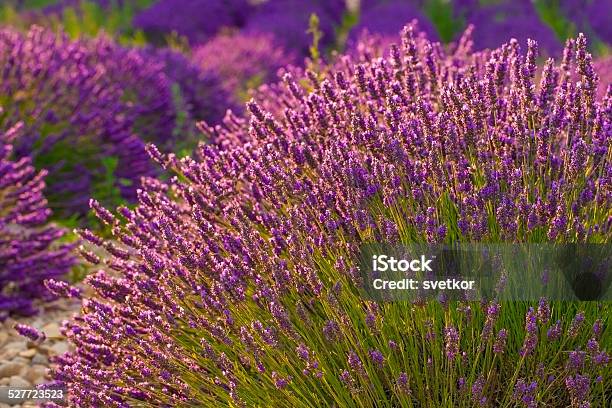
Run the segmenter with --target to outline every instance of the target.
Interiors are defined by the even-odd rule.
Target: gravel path
[[[60,299],[60,300],[44,305],[39,315],[31,317],[22,317],[10,318],[0,324],[0,387],[11,387],[32,388],[48,380],[46,372],[50,364],[50,358],[63,353],[69,350],[69,346],[65,339],[60,332],[61,323],[79,311],[80,303],[74,300]],[[25,324],[44,332],[48,338],[41,344],[36,344],[18,334],[13,328],[16,323]],[[0,402],[0,408],[15,407],[33,407],[37,405],[31,403],[9,405]]]

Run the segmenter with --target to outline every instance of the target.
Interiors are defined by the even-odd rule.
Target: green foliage
[[[0,22],[25,30],[33,23],[51,28],[56,31],[63,29],[73,38],[86,37],[96,37],[99,33],[104,32],[114,37],[123,45],[145,45],[146,41],[144,34],[139,30],[134,30],[132,26],[132,20],[136,12],[145,8],[152,4],[154,0],[142,0],[126,1],[120,4],[115,0],[111,0],[109,7],[103,7],[95,2],[87,0],[82,0],[77,7],[65,7],[60,14],[55,13],[43,14],[39,9],[56,3],[56,1],[44,0],[30,0],[25,3],[23,10],[29,11],[28,15],[21,12],[22,8],[17,8],[15,4],[7,3],[0,8]]]
[[[453,12],[452,5],[450,0],[427,0],[424,11],[436,28],[442,41],[447,43],[452,41],[462,29],[462,21],[454,17]]]
[[[320,52],[319,43],[321,39],[323,34],[320,29],[320,23],[319,19],[317,15],[313,13],[310,17],[308,33],[312,35],[312,43],[310,47],[309,46],[310,55],[313,61],[319,61],[320,57]]]

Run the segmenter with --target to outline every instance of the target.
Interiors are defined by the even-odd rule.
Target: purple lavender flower
[[[43,283],[45,279],[63,277],[74,263],[74,259],[70,254],[73,245],[61,245],[56,242],[64,235],[63,231],[45,223],[50,214],[43,192],[45,186],[44,179],[46,171],[37,172],[33,167],[29,158],[25,157],[15,161],[10,159],[13,150],[12,143],[15,139],[20,138],[24,128],[21,123],[0,133],[0,209],[0,285],[0,321],[13,313],[27,315],[37,312],[31,301],[38,298],[49,300],[53,298],[53,294],[46,289]]]
[[[410,388],[408,377],[406,373],[402,371],[398,377],[396,381],[396,384],[399,390],[403,393],[408,395],[412,393],[412,392]]]
[[[601,319],[597,319],[594,323],[592,329],[593,333],[596,338],[598,338],[601,336],[602,330],[602,321]]]
[[[560,338],[562,332],[561,321],[557,319],[557,322],[547,330],[547,337],[549,341],[554,341]]]
[[[277,389],[283,389],[287,387],[291,381],[291,377],[282,377],[276,372],[272,372],[271,375],[275,385]]]
[[[583,312],[578,312],[575,316],[568,330],[568,335],[573,338],[577,336],[580,329],[585,318]]]
[[[586,352],[578,350],[569,352],[567,365],[568,369],[575,371],[581,370],[585,364]]]
[[[530,354],[534,351],[537,344],[538,338],[537,321],[537,317],[534,312],[533,308],[530,308],[526,316],[526,322],[525,329],[527,333],[522,347],[520,353],[522,356],[526,356]]]
[[[573,405],[574,404],[577,406],[585,401],[588,397],[590,390],[590,378],[587,376],[579,374],[574,375],[576,376],[569,376],[565,379],[565,383],[566,387],[570,394]]]
[[[525,380],[521,378],[516,382],[514,390],[513,399],[520,403],[524,406],[530,408],[534,408],[538,406],[535,399],[535,394],[537,390],[537,382],[534,381],[528,384]]]
[[[447,326],[444,331],[445,341],[445,351],[446,355],[449,360],[453,360],[457,355],[459,351],[459,333],[456,328],[452,326]]]
[[[384,364],[384,359],[385,361],[383,354],[378,350],[371,350],[369,353],[371,359],[374,364],[380,369],[382,369]]]
[[[539,300],[537,312],[538,321],[542,324],[547,324],[550,318],[550,307],[548,303],[546,297],[545,299],[544,297]]]
[[[486,406],[487,400],[486,396],[484,395],[486,384],[485,378],[481,375],[476,379],[471,388],[471,396],[472,400],[476,406],[482,407]]]
[[[46,337],[45,334],[32,327],[26,325],[20,324],[15,324],[14,328],[20,335],[28,338],[32,341],[44,341]]]
[[[493,346],[493,349],[494,353],[498,354],[502,354],[503,353],[506,346],[507,336],[507,330],[505,329],[500,329],[497,335],[496,340]]]

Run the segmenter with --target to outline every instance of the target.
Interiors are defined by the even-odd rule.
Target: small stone
[[[67,343],[63,341],[54,344],[48,349],[50,355],[60,355],[65,353],[68,352],[69,348]]]
[[[21,341],[15,341],[5,344],[2,348],[2,352],[0,352],[0,360],[10,360],[17,356],[19,352],[24,351],[27,349],[25,342]]]
[[[49,338],[56,338],[63,337],[60,332],[60,327],[57,323],[53,322],[46,325],[42,327],[41,331],[44,332],[48,339]]]
[[[6,362],[0,365],[0,378],[10,377],[19,374],[24,366],[25,365],[19,364],[21,363],[14,362],[10,361],[12,362]]]
[[[7,330],[11,330],[14,331],[14,329],[13,329],[15,324],[18,323],[17,321],[10,317],[4,321],[4,326],[5,326]]]
[[[20,352],[19,355],[19,356],[27,358],[30,358],[36,355],[37,353],[36,349],[35,349],[32,348],[25,351]]]
[[[30,367],[24,377],[27,380],[31,383],[37,385],[44,382],[47,368],[41,365],[35,365]]]
[[[9,336],[7,332],[3,330],[0,330],[0,347],[8,340]]]
[[[11,387],[22,388],[26,388],[31,387],[31,383],[23,378],[19,376],[12,376],[9,385]]]
[[[47,357],[44,355],[40,353],[36,353],[32,359],[31,361],[33,365],[34,364],[48,365],[49,362]]]

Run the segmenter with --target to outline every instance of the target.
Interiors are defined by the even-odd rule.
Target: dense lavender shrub
[[[173,136],[169,141],[171,146],[178,139],[183,139],[189,135],[195,122],[204,121],[213,124],[220,123],[228,109],[237,110],[237,106],[232,103],[232,96],[225,86],[223,73],[203,65],[199,65],[190,60],[183,53],[167,48],[154,48],[148,47],[143,50],[143,54],[146,61],[160,63],[163,72],[170,82],[177,116],[183,114],[182,118],[175,118],[173,126]]]
[[[531,0],[503,1],[483,6],[476,0],[470,1],[460,1],[454,4],[457,15],[465,20],[466,24],[471,24],[475,25],[474,38],[474,45],[477,50],[488,48],[497,48],[509,38],[515,38],[523,43],[528,39],[534,39],[538,41],[542,53],[551,56],[558,56],[562,48],[552,29],[542,22]]]
[[[117,219],[93,201],[97,215],[114,229],[115,242],[106,242],[84,230],[82,238],[109,251],[104,261],[113,271],[101,271],[87,279],[97,294],[84,302],[84,315],[63,327],[77,349],[59,358],[54,380],[67,388],[70,406],[162,405],[311,407],[316,406],[474,406],[534,406],[605,406],[603,383],[610,383],[606,349],[611,334],[596,317],[609,314],[608,305],[562,303],[484,302],[373,303],[360,297],[356,255],[361,244],[371,242],[609,242],[611,229],[610,94],[600,103],[595,98],[597,83],[583,36],[569,43],[560,65],[547,61],[539,85],[535,85],[537,45],[531,41],[523,52],[515,40],[492,51],[472,54],[470,37],[463,37],[451,55],[408,28],[402,34],[402,43],[383,58],[341,56],[333,64],[297,77],[298,71],[285,76],[285,84],[267,88],[259,97],[276,99],[268,113],[256,101],[248,104],[251,117],[228,120],[226,128],[208,129],[224,148],[202,144],[195,159],[163,155],[151,146],[150,155],[179,176],[166,184],[148,179],[135,210],[121,208]],[[85,251],[86,258],[101,264],[99,257]]]
[[[133,23],[135,27],[141,29],[154,39],[169,35],[174,31],[183,36],[187,37],[192,45],[208,40],[213,36],[223,27],[242,27],[250,14],[252,8],[246,0],[160,0],[134,17]]]
[[[244,29],[246,34],[270,34],[288,50],[308,56],[310,46],[312,42],[312,35],[308,33],[310,16],[315,13],[319,19],[319,29],[322,34],[320,45],[323,49],[335,43],[335,28],[340,22],[345,9],[344,2],[340,0],[326,1],[272,0],[259,6],[254,14],[248,21]]]
[[[389,41],[397,42],[399,39],[398,33],[405,24],[415,19],[418,21],[420,29],[425,32],[430,39],[435,40],[438,36],[435,28],[420,10],[421,3],[417,2],[398,0],[391,1],[371,1],[361,2],[359,23],[352,28],[351,33],[351,37],[354,41],[362,31],[366,30],[370,33],[379,35],[385,37],[389,37]]]
[[[108,39],[71,41],[65,35],[34,27],[26,35],[7,29],[0,31],[0,62],[4,78],[0,90],[6,109],[0,120],[6,127],[22,121],[26,129],[24,136],[15,141],[15,154],[19,157],[31,156],[36,168],[49,168],[48,197],[55,216],[68,217],[88,211],[87,201],[92,196],[111,204],[120,198],[134,200],[140,176],[153,174],[153,169],[144,149],[144,140],[168,147],[174,143],[173,135],[178,124],[180,113],[175,103],[172,87],[173,80],[163,71],[169,66],[168,59],[150,58],[147,53],[140,50],[120,47]],[[216,89],[195,95],[209,110],[190,101],[194,108],[213,119],[221,116],[219,104],[206,105],[210,95],[219,96]],[[205,89],[207,83],[199,82],[189,89]],[[172,75],[179,71],[171,67],[167,72]],[[190,69],[180,63],[180,70],[186,72]],[[182,76],[177,82],[186,83]]]
[[[204,72],[215,72],[221,77],[224,89],[236,95],[245,95],[248,89],[255,88],[259,85],[276,79],[276,73],[280,68],[296,62],[296,56],[287,52],[281,47],[271,35],[265,34],[255,34],[249,35],[238,33],[219,35],[210,41],[193,50],[193,60]]]
[[[12,313],[31,315],[37,311],[33,301],[37,299],[50,300],[53,296],[43,285],[45,279],[62,277],[74,263],[74,258],[70,255],[71,245],[59,245],[56,241],[64,235],[61,230],[45,223],[50,213],[43,194],[45,171],[38,171],[34,169],[29,158],[11,159],[12,143],[23,129],[22,123],[0,133],[0,322]]]
[[[561,11],[564,16],[575,24],[578,30],[595,35],[601,40],[609,45],[612,45],[612,17],[610,11],[611,3],[607,0],[564,0],[558,2]]]

